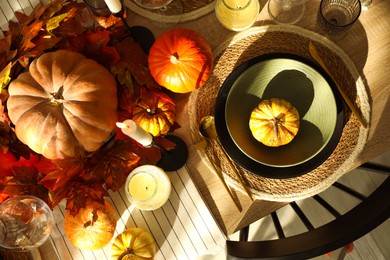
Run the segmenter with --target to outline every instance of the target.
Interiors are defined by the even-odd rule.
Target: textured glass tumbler
[[[216,0],[215,11],[217,18],[222,25],[226,28],[233,31],[241,31],[246,29],[252,26],[256,20],[260,10],[260,6],[258,0]]]
[[[360,15],[361,11],[361,2],[358,0],[321,0],[318,16],[319,25],[324,32],[330,34],[344,32],[349,28],[357,21]]]
[[[83,1],[86,5],[92,14],[99,17],[109,17],[112,13],[108,7],[104,0],[83,0]],[[122,5],[123,7],[123,1],[121,0]]]

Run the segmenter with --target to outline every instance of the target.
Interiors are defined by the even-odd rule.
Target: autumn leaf
[[[62,187],[67,185],[71,180],[80,176],[84,169],[84,165],[82,160],[67,159],[61,160],[55,160],[51,161],[45,158],[41,158],[43,159],[37,164],[37,168],[45,175],[42,179],[41,182],[45,187],[51,191],[56,191]]]
[[[12,62],[9,62],[5,68],[0,72],[0,99],[3,103],[9,97],[8,92],[5,88],[11,80],[11,79],[10,75],[13,64]]]
[[[0,163],[1,161],[0,168],[0,178],[2,178],[6,176],[11,176],[13,175],[12,164],[16,162],[17,161],[15,156],[7,149],[0,149]],[[4,147],[0,147],[1,148],[5,147],[3,146]]]
[[[100,178],[104,179],[108,189],[117,190],[122,186],[131,170],[135,168],[138,164],[140,157],[136,153],[139,149],[136,144],[130,141],[120,140],[122,141],[115,141],[114,145],[108,150],[101,150],[92,157],[88,162],[85,173],[84,179],[88,181],[93,182],[100,179]]]
[[[36,46],[28,52],[28,56],[27,54],[26,57],[31,58],[36,58],[45,53],[45,51],[49,50],[57,45],[62,39],[63,38],[53,36],[51,35],[42,34],[37,36],[34,42]]]
[[[64,20],[67,16],[69,14],[65,13],[51,18],[46,22],[46,29],[49,33],[60,26],[60,22]]]
[[[0,69],[2,69],[11,61],[15,58],[17,54],[17,50],[11,50],[12,42],[12,35],[8,35],[1,39],[0,40]]]
[[[126,71],[130,72],[130,73],[141,86],[147,85],[147,86],[156,88],[160,88],[151,75],[148,68],[147,55],[143,51],[140,45],[131,38],[127,38],[123,40],[114,44],[120,56],[119,62],[112,66],[111,71],[118,79],[122,84],[126,84],[127,79],[128,75]]]
[[[22,54],[23,53],[27,52],[36,46],[37,45],[32,42],[32,39],[36,37],[42,28],[43,21],[38,21],[26,26],[22,27],[21,34],[22,35],[20,41],[19,50]]]
[[[70,212],[71,215],[76,215],[81,208],[85,208],[89,200],[94,200],[100,203],[104,203],[104,197],[108,196],[108,192],[103,188],[102,183],[93,183],[85,185],[76,183],[70,188],[72,191],[67,198],[66,210]]]
[[[19,195],[31,195],[36,196],[42,199],[47,202],[49,202],[47,189],[42,185],[39,182],[42,176],[34,166],[38,160],[36,156],[31,155],[29,159],[21,158],[16,162],[12,162],[13,175],[4,177],[0,179],[0,194],[11,197]]]
[[[108,45],[110,41],[110,32],[108,31],[99,30],[95,32],[88,30],[86,34],[86,43],[88,47],[85,51],[90,58],[93,58],[103,65],[108,64],[115,64],[120,58],[119,54],[116,48]]]

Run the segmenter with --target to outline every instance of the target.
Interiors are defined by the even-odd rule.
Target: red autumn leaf
[[[129,172],[137,166],[140,158],[137,154],[139,150],[136,144],[128,140],[122,140],[120,141],[115,141],[112,147],[108,150],[101,150],[96,153],[88,162],[86,167],[84,179],[90,182],[96,181],[100,179],[104,179],[107,189],[111,189],[115,191],[121,187],[125,181]]]
[[[103,188],[102,183],[92,183],[94,184],[82,185],[84,184],[76,185],[72,188],[72,192],[69,195],[67,199],[66,210],[70,212],[71,215],[76,215],[81,208],[85,208],[86,205],[89,200],[94,200],[100,203],[104,203],[104,196],[108,196],[108,192]]]
[[[2,178],[6,176],[10,176],[13,174],[12,165],[13,163],[17,161],[16,157],[7,149],[0,149],[0,178]]]
[[[131,38],[127,38],[123,40],[114,44],[118,51],[120,56],[120,61],[113,66],[112,66],[111,70],[114,75],[117,76],[119,81],[123,84],[127,79],[127,75],[126,71],[130,72],[130,73],[141,86],[147,85],[147,86],[155,88],[161,88],[154,80],[150,73],[148,68],[147,55],[143,51],[140,45]]]
[[[39,182],[42,176],[34,166],[37,161],[37,156],[31,155],[29,160],[22,158],[18,161],[12,163],[13,176],[6,176],[0,179],[0,193],[3,198],[7,196],[11,197],[26,194],[36,196],[40,198],[49,203],[48,193],[46,188],[42,185]]]
[[[78,160],[69,159],[59,160],[50,161],[46,159],[42,159],[40,163],[36,165],[45,176],[41,181],[42,184],[51,191],[56,191],[62,187],[65,186],[75,178],[77,178],[82,173],[84,169],[84,165],[82,161]]]
[[[120,58],[118,51],[115,47],[108,46],[110,39],[110,32],[104,30],[99,30],[95,32],[88,30],[86,33],[86,46],[89,46],[83,52],[90,58],[94,59],[100,63],[104,65],[109,64],[115,64]]]

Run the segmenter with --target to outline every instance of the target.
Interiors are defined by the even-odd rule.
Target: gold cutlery
[[[231,169],[234,173],[238,179],[241,185],[244,189],[245,191],[252,201],[254,200],[251,193],[248,188],[245,184],[240,173],[238,173],[238,172],[223,148],[221,146],[218,140],[218,139],[215,127],[214,117],[212,116],[207,116],[203,118],[202,119],[199,128],[201,135],[208,139],[216,140],[216,142],[218,145],[229,165]]]
[[[346,94],[341,87],[334,78],[323,60],[320,56],[317,49],[312,42],[311,40],[309,43],[309,52],[310,54],[317,62],[327,73],[332,79],[336,85],[337,88],[342,97],[348,106],[364,128],[368,128],[366,123],[361,116],[359,112],[355,106]]]

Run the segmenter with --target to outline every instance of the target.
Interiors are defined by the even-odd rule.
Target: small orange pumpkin
[[[9,98],[7,102],[7,106],[10,119],[15,125],[16,134],[20,141],[27,145],[34,151],[50,159],[59,159],[80,157],[86,152],[92,152],[99,149],[115,128],[117,113],[117,102],[116,81],[107,69],[93,60],[87,58],[81,54],[65,50],[59,50],[54,52],[46,53],[33,61],[29,67],[29,71],[21,74],[9,84]]]
[[[154,136],[166,135],[174,124],[176,119],[176,106],[172,99],[165,93],[161,91],[155,90],[150,90],[143,87],[141,96],[138,100],[133,110],[133,115],[132,120],[136,122],[141,128],[150,133]]]
[[[299,114],[296,108],[292,106],[289,102],[283,99],[275,98],[261,101],[257,107],[253,109],[250,117],[249,124],[250,129],[254,138],[267,146],[276,147],[287,144],[292,141],[298,132],[300,124]]]
[[[179,28],[166,31],[157,38],[150,50],[148,58],[148,66],[152,76],[158,84],[176,93],[187,93],[195,90],[204,85],[211,73],[213,64],[213,57],[211,48],[209,44],[202,35],[192,30]]]
[[[120,259],[127,259],[142,260],[153,259],[157,251],[157,247],[155,242],[152,236],[141,228],[129,228],[124,231],[116,237],[112,245],[111,250],[111,259],[115,260]]]
[[[116,226],[116,217],[115,212],[111,204],[106,201],[102,204],[92,200],[87,200],[86,206],[80,209],[74,217],[68,210],[66,213],[64,220],[64,227],[65,233],[71,243],[82,250],[95,250],[100,249],[107,245],[111,240],[113,238]]]

